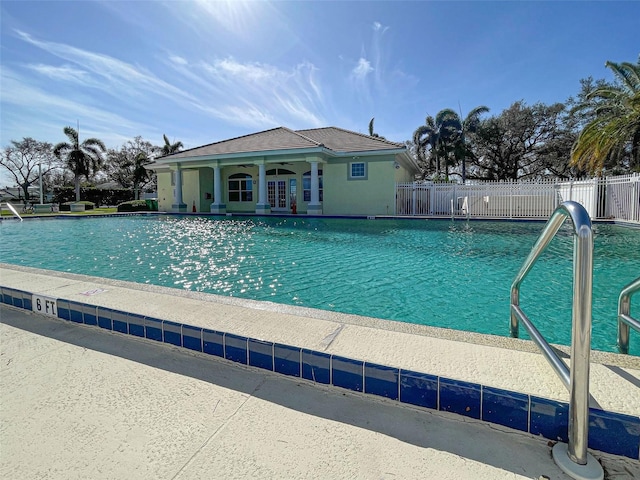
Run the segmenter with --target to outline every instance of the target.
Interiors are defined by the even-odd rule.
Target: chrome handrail
[[[623,288],[619,296],[618,309],[618,337],[617,341],[619,350],[621,353],[628,354],[630,327],[631,327],[640,332],[640,321],[631,316],[630,312],[631,300],[631,296],[639,291],[640,291],[640,277],[639,277]]]
[[[592,307],[593,237],[591,221],[585,208],[577,202],[567,201],[558,206],[547,222],[542,233],[533,247],[511,287],[511,314],[510,329],[512,337],[518,337],[519,321],[523,323],[533,339],[569,391],[568,454],[571,461],[581,466],[587,465],[589,380]],[[567,218],[571,218],[574,232],[573,281],[572,336],[570,370],[539,332],[520,308],[520,285]]]

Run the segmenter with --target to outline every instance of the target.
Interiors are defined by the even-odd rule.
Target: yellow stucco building
[[[157,172],[159,209],[163,211],[182,212],[233,213],[294,213],[316,215],[385,215],[394,213],[397,182],[411,182],[419,169],[402,144],[334,127],[294,131],[284,127],[269,130],[206,145],[158,158],[148,168]]]

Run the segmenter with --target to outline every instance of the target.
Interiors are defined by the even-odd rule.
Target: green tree
[[[580,108],[591,110],[593,118],[582,130],[571,152],[571,164],[587,169],[592,173],[601,174],[607,165],[624,165],[630,170],[640,170],[640,55],[636,64],[628,62],[618,63],[607,61],[605,65],[614,73],[616,82],[600,86],[587,95],[586,101]]]
[[[169,140],[167,136],[163,133],[164,145],[160,149],[162,156],[170,155],[174,153],[179,152],[183,147],[183,143],[180,141],[175,142],[172,144]]]
[[[413,134],[413,142],[416,148],[416,152],[419,163],[423,165],[423,178],[435,172],[436,176],[440,177],[440,163],[438,155],[438,150],[440,142],[440,128],[436,123],[435,118],[429,115],[425,120],[425,124],[418,127]]]
[[[474,178],[491,180],[517,180],[521,178],[535,178],[547,176],[551,173],[547,167],[560,154],[562,137],[560,134],[565,108],[564,104],[558,103],[550,106],[540,103],[529,106],[522,102],[516,102],[500,114],[481,121],[473,137],[473,154],[470,161]],[[566,156],[568,151],[564,150]]]
[[[140,191],[153,182],[153,175],[151,171],[146,170],[145,166],[151,163],[154,153],[159,149],[153,146],[149,141],[143,140],[141,136],[138,136],[133,139],[124,143],[120,149],[110,149],[108,152],[105,167],[109,178],[116,182],[125,188],[134,190],[134,198],[138,200]]]
[[[11,145],[6,147],[0,154],[0,166],[9,172],[14,179],[16,184],[22,189],[26,203],[30,200],[29,187],[39,181],[40,171],[44,178],[53,170],[57,167],[52,145],[46,142],[40,142],[30,137],[26,137],[21,141],[12,140]]]
[[[61,142],[54,146],[53,152],[55,157],[63,161],[66,167],[73,173],[76,198],[76,202],[80,200],[80,179],[83,175],[87,178],[91,175],[95,173],[101,168],[103,160],[102,155],[106,150],[104,143],[100,140],[96,138],[89,138],[80,143],[78,131],[69,126],[62,129],[70,142]]]
[[[441,138],[444,144],[452,146],[454,157],[457,163],[461,164],[461,175],[463,185],[466,181],[466,159],[471,156],[471,152],[467,144],[467,137],[469,133],[475,133],[480,123],[480,115],[489,111],[489,108],[485,106],[478,106],[470,111],[464,119],[452,109],[446,109],[439,112],[436,118],[440,117],[441,131]]]

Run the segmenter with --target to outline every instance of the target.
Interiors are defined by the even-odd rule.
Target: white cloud
[[[131,64],[104,54],[87,51],[70,45],[40,40],[23,31],[17,31],[18,38],[66,62],[60,66],[43,64],[25,65],[29,69],[48,79],[46,84],[37,77],[32,77],[30,85],[13,82],[9,87],[16,95],[11,95],[3,82],[2,102],[29,108],[55,109],[72,118],[92,115],[97,124],[125,130],[134,126],[119,115],[110,114],[108,110],[153,118],[172,109],[184,116],[192,112],[221,119],[231,124],[254,128],[270,128],[281,125],[297,128],[319,127],[326,124],[321,112],[324,108],[323,90],[314,65],[306,62],[284,68],[266,63],[239,61],[231,56],[208,62],[199,59],[194,62],[178,52],[169,52],[159,58],[168,67],[161,78],[142,66]],[[96,88],[109,95],[110,99],[75,86]],[[174,105],[169,108],[165,103],[166,99]]]
[[[30,64],[26,67],[40,74],[55,80],[62,80],[87,85],[92,83],[89,75],[86,71],[74,68],[73,66],[65,65],[59,67],[42,64]]]
[[[351,72],[351,75],[357,80],[364,80],[368,74],[374,71],[372,67],[370,62],[364,58],[360,58],[355,66]]]
[[[144,97],[150,92],[175,101],[186,100],[194,100],[190,94],[160,79],[143,69],[106,55],[98,54],[60,43],[40,41],[35,39],[30,35],[18,30],[17,34],[24,41],[66,61],[73,63],[101,78],[102,89],[108,93],[120,95],[126,94],[132,97]]]
[[[11,138],[19,138],[25,136],[34,136],[41,140],[55,142],[56,136],[52,138],[51,132],[37,134],[32,131],[34,114],[42,122],[49,120],[48,125],[57,125],[55,131],[62,135],[62,126],[74,124],[76,120],[90,119],[93,132],[111,132],[117,125],[120,129],[134,132],[149,131],[149,126],[132,121],[119,115],[85,102],[53,94],[29,83],[27,79],[8,68],[3,67],[0,73],[2,88],[0,92],[0,100],[3,105],[13,105],[17,107],[10,118],[3,114],[1,142],[6,142]],[[99,133],[99,137],[107,141],[103,133]]]
[[[169,60],[179,65],[188,65],[188,64],[187,60],[182,57],[175,55],[170,55],[169,58]]]
[[[241,62],[231,57],[227,57],[209,62],[200,61],[192,65],[169,64],[179,73],[198,85],[198,103],[193,106],[228,122],[253,128],[269,128],[281,125],[308,127],[323,126],[325,122],[320,113],[323,108],[323,98],[322,89],[316,77],[317,69],[311,63],[302,63],[286,70],[268,64],[256,62]]]
[[[376,21],[377,22],[374,22],[372,27],[374,31],[378,31],[382,30],[382,32],[380,33],[384,34],[389,28],[388,26],[384,27],[381,23]]]

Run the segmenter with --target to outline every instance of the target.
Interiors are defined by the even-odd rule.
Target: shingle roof
[[[338,128],[332,127],[293,131],[285,127],[279,127],[273,129],[234,138],[190,149],[162,158],[167,159],[196,157],[255,152],[277,151],[323,147],[336,152],[356,152],[401,149],[404,145]]]
[[[320,143],[329,149],[338,152],[356,152],[382,150],[392,150],[400,148],[404,148],[404,144],[395,143],[379,137],[374,137],[335,127],[326,127],[317,129],[301,130],[297,130],[296,133],[303,135]]]

